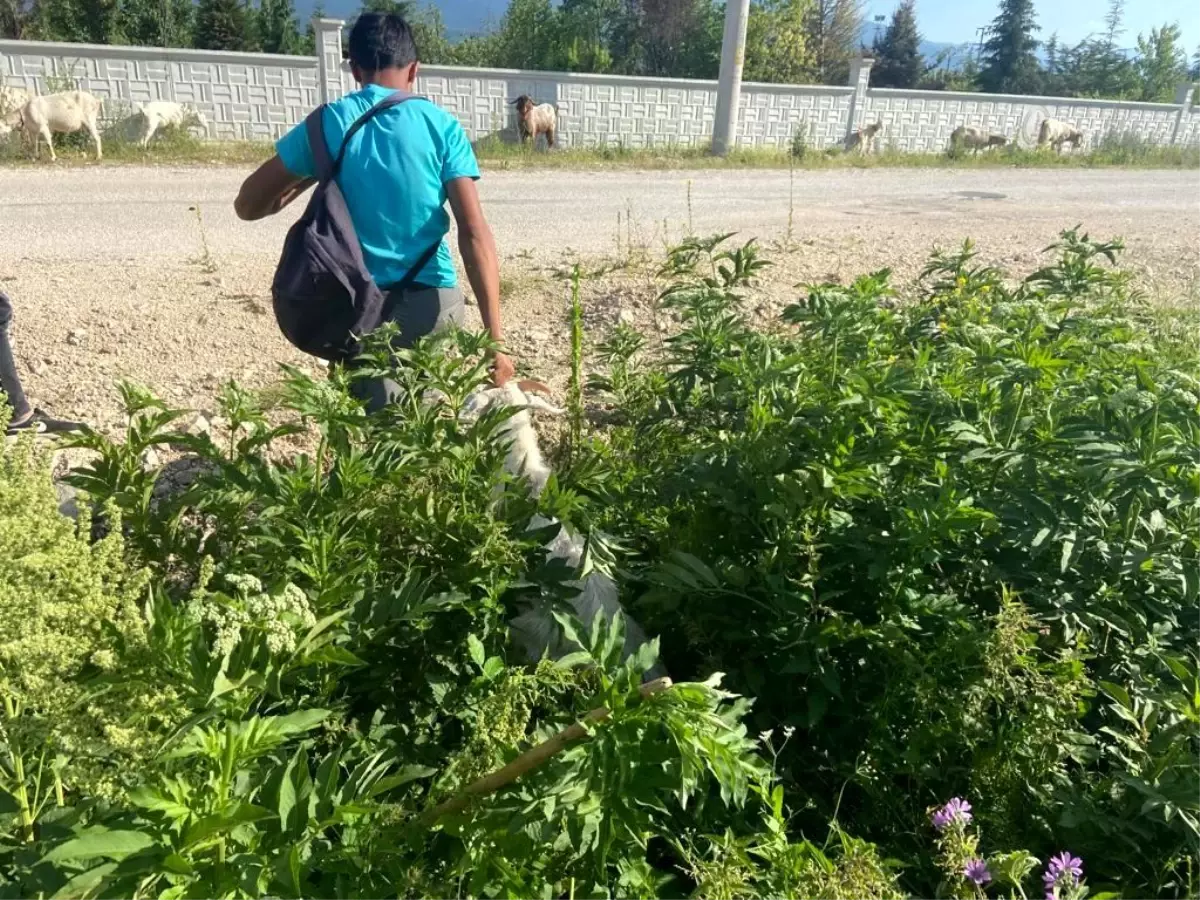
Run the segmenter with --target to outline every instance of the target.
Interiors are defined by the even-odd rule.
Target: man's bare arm
[[[477,301],[485,327],[497,344],[503,341],[501,318],[498,256],[493,235],[485,219],[474,180],[465,176],[446,183],[447,195],[458,226],[459,246],[468,278]],[[494,362],[494,381],[501,385],[513,375],[513,365],[506,355],[497,353]]]
[[[242,220],[256,220],[277,213],[315,183],[315,179],[305,179],[295,175],[286,168],[276,154],[264,163],[245,180],[234,203],[235,212]]]

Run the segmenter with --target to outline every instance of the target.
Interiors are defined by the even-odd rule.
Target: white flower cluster
[[[204,593],[192,599],[188,607],[195,622],[212,624],[216,633],[212,651],[223,656],[235,650],[246,631],[263,633],[269,651],[273,654],[290,652],[295,649],[298,636],[315,624],[316,619],[309,600],[302,590],[289,582],[279,594],[266,594],[258,577],[243,575],[225,575],[225,580],[234,590],[236,596]]]

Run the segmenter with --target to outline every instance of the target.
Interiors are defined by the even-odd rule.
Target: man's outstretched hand
[[[496,353],[492,359],[491,378],[494,385],[498,387],[502,386],[514,376],[515,372],[514,364],[508,356],[502,353]]]

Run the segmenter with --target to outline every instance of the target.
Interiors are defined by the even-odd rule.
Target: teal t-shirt
[[[469,141],[456,117],[426,99],[414,99],[381,112],[359,130],[351,140],[337,178],[363,250],[366,267],[377,283],[385,286],[400,281],[426,249],[440,239],[439,251],[414,280],[430,287],[455,287],[457,278],[449,247],[444,239],[449,229],[445,183],[461,177],[479,178],[479,168]],[[346,130],[369,108],[393,91],[377,85],[368,85],[329,104],[322,117],[329,154],[335,159]],[[315,176],[314,161],[303,121],[276,142],[276,150],[285,167],[295,175],[307,178]]]

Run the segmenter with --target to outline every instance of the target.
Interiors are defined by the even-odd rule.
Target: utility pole
[[[745,43],[750,0],[727,0],[725,26],[724,30],[712,145],[713,155],[725,156],[736,142],[737,120],[745,50]]]

